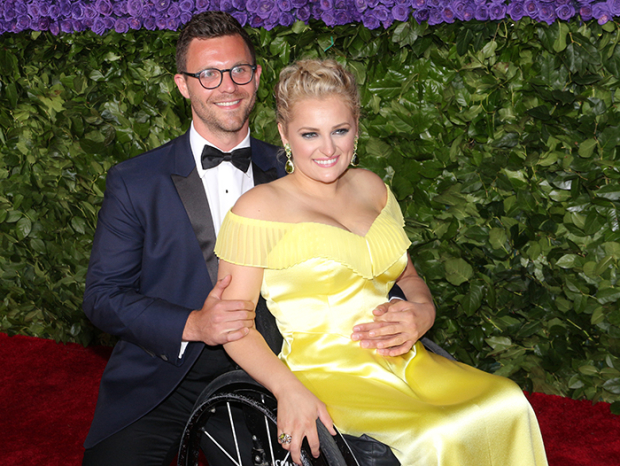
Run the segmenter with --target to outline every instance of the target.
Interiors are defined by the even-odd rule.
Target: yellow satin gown
[[[219,257],[232,263],[265,268],[261,292],[275,317],[284,341],[280,357],[310,391],[325,403],[336,426],[341,432],[357,436],[366,434],[390,446],[403,466],[526,466],[547,464],[539,427],[531,407],[518,386],[508,379],[486,373],[461,363],[451,361],[429,352],[418,342],[410,352],[400,357],[383,357],[351,340],[352,326],[373,320],[372,309],[386,301],[389,290],[406,266],[406,252],[410,243],[403,229],[404,222],[398,203],[388,188],[388,201],[364,237],[330,225],[309,222],[295,224],[248,219],[228,212],[220,231],[215,250]]]

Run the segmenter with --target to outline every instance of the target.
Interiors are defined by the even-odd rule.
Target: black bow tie
[[[205,145],[201,155],[201,161],[203,169],[209,169],[218,166],[223,161],[229,161],[237,168],[245,173],[248,169],[251,161],[251,147],[242,148],[232,151],[232,153],[225,153],[214,147],[209,145]]]

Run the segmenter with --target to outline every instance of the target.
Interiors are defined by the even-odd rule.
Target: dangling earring
[[[284,147],[287,160],[285,164],[285,169],[286,173],[291,174],[295,171],[295,167],[292,160],[292,152],[289,144],[287,142]]]
[[[356,135],[354,143],[354,150],[352,158],[350,162],[350,165],[353,167],[357,167],[359,164],[359,158],[357,154],[358,141],[358,137]]]

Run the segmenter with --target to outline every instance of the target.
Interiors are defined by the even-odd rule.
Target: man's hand
[[[188,318],[183,334],[183,341],[202,341],[208,345],[214,346],[241,339],[249,333],[249,329],[254,326],[255,312],[255,305],[252,301],[232,300],[222,300],[222,294],[231,281],[231,275],[227,276],[217,282],[215,286],[206,298],[202,309],[191,312]]]
[[[361,348],[376,348],[378,354],[385,356],[397,356],[407,353],[413,346],[432,326],[435,318],[435,306],[430,303],[414,303],[402,300],[395,300],[382,304],[373,310],[374,322],[355,325],[353,329],[352,340],[360,341]]]

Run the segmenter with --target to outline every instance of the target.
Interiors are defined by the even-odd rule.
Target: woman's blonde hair
[[[292,118],[292,109],[295,104],[304,99],[311,98],[325,98],[331,96],[339,96],[347,103],[356,121],[359,117],[360,111],[360,99],[357,85],[354,76],[335,60],[329,59],[324,60],[312,59],[298,61],[282,70],[275,88],[276,112],[277,122],[286,128],[287,124]]]

